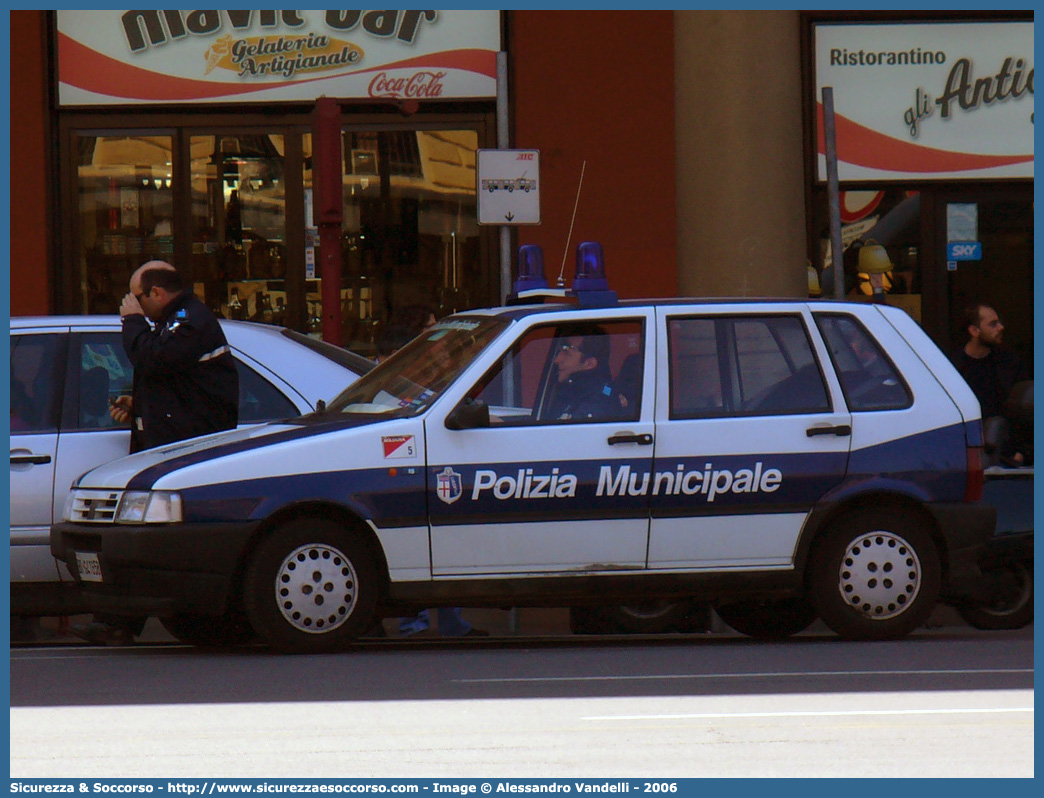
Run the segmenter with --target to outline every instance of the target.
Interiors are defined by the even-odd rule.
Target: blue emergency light
[[[581,307],[604,307],[614,305],[618,302],[616,292],[609,289],[608,282],[605,271],[603,249],[601,243],[588,241],[578,244],[576,259],[576,272],[570,294],[576,297]]]
[[[525,245],[520,247],[518,255],[518,275],[506,300],[508,306],[549,300],[575,299],[581,307],[603,307],[617,304],[617,293],[609,289],[605,271],[602,245],[596,242],[583,242],[577,246],[576,271],[572,287],[568,289],[550,287],[545,277],[542,249],[539,245]]]
[[[583,242],[578,245],[576,257],[576,271],[572,289],[577,292],[586,291],[608,291],[609,289],[605,273],[603,248],[599,242]]]
[[[547,289],[549,286],[545,276],[542,248],[537,244],[521,245],[518,254],[518,276],[514,284],[514,293],[518,294],[522,291],[537,289]]]

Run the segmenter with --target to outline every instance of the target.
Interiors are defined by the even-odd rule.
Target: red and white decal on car
[[[402,459],[415,457],[417,453],[414,435],[400,435],[398,436],[382,436],[382,440],[384,455],[384,459]]]

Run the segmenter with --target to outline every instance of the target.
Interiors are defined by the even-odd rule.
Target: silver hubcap
[[[839,589],[846,603],[865,617],[875,620],[885,620],[902,614],[918,594],[922,578],[921,565],[914,550],[903,538],[891,533],[880,531],[861,536],[850,544],[842,560],[839,572]]]
[[[350,561],[336,548],[320,544],[310,544],[298,548],[285,558],[277,574],[275,588],[277,604],[282,615],[291,626],[300,631],[315,634],[327,633],[341,626],[351,614],[357,601],[357,575]]]

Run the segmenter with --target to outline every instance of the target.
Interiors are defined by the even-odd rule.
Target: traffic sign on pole
[[[539,150],[515,150],[479,149],[477,155],[476,180],[478,223],[485,225],[532,225],[540,223],[540,201]]]

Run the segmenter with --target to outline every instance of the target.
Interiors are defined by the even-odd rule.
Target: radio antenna
[[[558,288],[564,287],[564,277],[563,279],[566,258],[568,253],[569,245],[579,201],[586,164],[586,159],[583,163],[575,202],[563,255],[560,271],[557,281]]]

